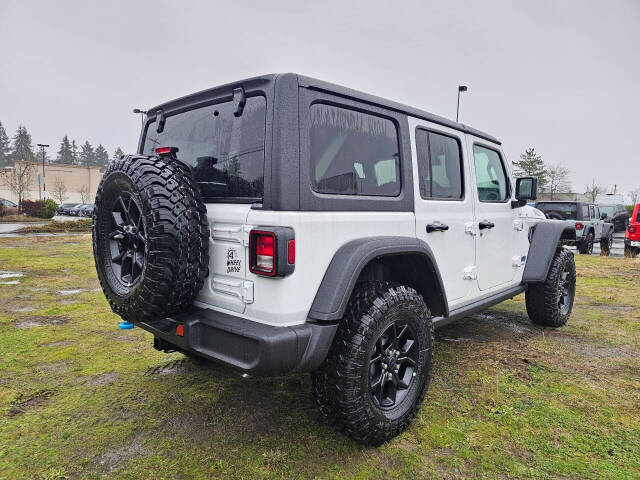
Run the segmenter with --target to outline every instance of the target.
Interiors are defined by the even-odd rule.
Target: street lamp
[[[461,85],[459,86],[458,87],[457,105],[456,118],[456,122],[458,122],[459,115],[460,95],[461,92],[465,92],[468,90],[467,86]]]
[[[144,123],[144,115],[148,112],[143,110],[136,108],[132,110],[134,114],[141,114],[141,124],[143,127]]]
[[[37,146],[41,148],[42,157],[42,161],[43,175],[42,182],[43,186],[42,191],[42,200],[46,199],[46,191],[45,170],[45,148],[47,148],[51,145],[45,144],[37,144]]]

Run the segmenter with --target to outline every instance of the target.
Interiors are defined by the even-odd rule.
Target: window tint
[[[594,206],[590,206],[590,218],[592,219],[596,219],[595,211]]]
[[[589,209],[587,205],[583,205],[582,208],[582,215],[585,220],[589,219]]]
[[[238,118],[234,114],[236,106],[231,102],[208,106],[167,117],[163,132],[157,134],[155,122],[150,124],[146,134],[143,153],[147,155],[153,154],[156,148],[173,146],[179,149],[177,157],[194,168],[194,175],[206,200],[226,197],[235,198],[259,199],[263,196],[264,153],[266,102],[264,97],[248,97],[242,114]]]
[[[397,131],[393,122],[381,117],[323,104],[313,104],[310,109],[310,160],[313,189],[320,193],[354,195],[397,196],[400,192],[399,152]]]
[[[508,180],[499,154],[495,151],[475,144],[473,148],[474,154],[474,159],[479,200],[482,202],[501,202],[506,200],[510,195]]]
[[[416,132],[416,142],[419,172],[420,188],[421,197],[425,199],[461,199],[463,195],[462,162],[459,143],[455,138],[419,129]]]
[[[560,219],[564,220],[573,219],[577,219],[577,208],[576,204],[572,203],[537,203],[535,207],[544,213],[548,218],[555,219]]]

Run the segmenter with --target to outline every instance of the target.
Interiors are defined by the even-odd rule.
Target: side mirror
[[[537,199],[537,193],[538,179],[535,177],[521,177],[516,180],[516,201],[512,201],[512,208],[516,208],[524,206],[528,201]]]
[[[602,213],[601,215],[601,219],[604,220],[608,218],[608,214],[606,213]]]

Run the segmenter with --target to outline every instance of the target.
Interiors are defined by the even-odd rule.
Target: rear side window
[[[502,161],[498,152],[479,145],[474,145],[473,150],[479,201],[482,202],[503,202],[510,196],[508,179]]]
[[[573,220],[577,219],[577,208],[576,204],[572,203],[536,203],[536,208],[543,212],[548,218],[555,219],[568,220],[573,219]]]
[[[416,146],[419,170],[420,194],[423,199],[463,199],[463,171],[460,145],[457,139],[438,133],[417,129],[416,134]]]
[[[149,124],[145,138],[143,154],[152,155],[157,147],[178,147],[178,159],[193,167],[196,180],[199,183],[204,200],[231,199],[258,201],[263,197],[266,100],[261,96],[247,98],[241,116],[235,116],[236,106],[233,102],[228,102],[195,109],[167,117],[162,133],[156,133],[156,122]]]
[[[315,192],[329,194],[385,196],[398,196],[401,190],[398,137],[396,126],[391,120],[370,114],[324,104],[313,104],[310,108],[310,160],[312,183]]]

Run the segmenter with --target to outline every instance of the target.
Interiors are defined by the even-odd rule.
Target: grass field
[[[628,479],[640,477],[640,259],[620,259],[577,256],[578,288],[573,317],[565,328],[554,330],[535,327],[526,318],[522,296],[483,313],[437,331],[434,377],[425,402],[410,430],[380,448],[363,448],[320,422],[313,406],[307,374],[272,379],[244,378],[222,367],[198,365],[177,354],[166,355],[151,349],[152,336],[140,329],[121,332],[97,284],[89,235],[72,237],[0,238],[0,287],[0,479],[120,478],[124,479],[287,478],[425,479],[430,478],[533,478]],[[20,273],[22,277],[6,275],[6,271]]]

